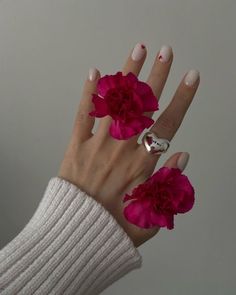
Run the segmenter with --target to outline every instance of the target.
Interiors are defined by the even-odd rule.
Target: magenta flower
[[[98,94],[92,94],[92,101],[95,106],[95,110],[91,111],[89,115],[97,117],[111,116],[112,120],[109,130],[111,136],[117,139],[127,139],[142,132],[145,128],[149,128],[154,122],[154,120],[144,115],[144,112],[150,112],[158,110],[158,102],[150,86],[143,82],[139,81],[137,77],[131,72],[126,75],[122,75],[122,72],[118,72],[114,75],[105,75],[98,80],[97,89]]]
[[[134,188],[131,195],[126,194],[123,200],[124,203],[129,200],[133,200],[124,208],[124,216],[129,222],[142,228],[161,227],[166,227],[169,229],[174,229],[174,216],[178,213],[184,213],[188,211],[193,207],[194,201],[194,189],[186,175],[181,174],[181,170],[177,168],[163,167],[157,171],[143,183]]]

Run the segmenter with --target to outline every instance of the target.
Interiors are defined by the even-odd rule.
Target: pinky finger
[[[179,168],[182,172],[185,169],[187,164],[189,160],[189,153],[185,152],[179,152],[174,154],[164,163],[163,167],[175,168]]]
[[[84,141],[88,139],[93,135],[92,132],[93,127],[96,119],[88,114],[93,110],[94,106],[92,100],[92,95],[93,93],[97,93],[97,84],[98,80],[100,77],[100,72],[95,68],[91,68],[89,71],[88,76],[84,84],[82,95],[76,115],[73,128],[73,132],[72,136],[74,140],[78,143],[82,143]]]

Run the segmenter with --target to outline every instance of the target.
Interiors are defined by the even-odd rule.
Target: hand
[[[91,93],[97,93],[96,88],[97,81],[101,77],[100,73],[97,69],[92,75],[95,80],[86,79],[74,124],[70,141],[65,153],[65,155],[60,167],[58,176],[74,184],[98,201],[110,212],[127,233],[137,247],[152,237],[159,231],[159,227],[148,229],[142,229],[128,222],[123,215],[123,207],[127,205],[122,202],[122,198],[126,192],[131,192],[134,187],[143,182],[152,174],[155,169],[156,164],[160,156],[156,155],[151,155],[146,151],[144,145],[137,142],[140,135],[134,136],[127,140],[117,140],[109,135],[108,130],[112,118],[107,116],[99,119],[99,123],[97,131],[93,135],[92,130],[96,119],[87,114],[94,109],[91,99]],[[170,103],[150,129],[160,137],[170,140],[173,138],[181,123],[192,101],[200,81],[199,75],[197,71],[192,71],[184,76],[173,97]],[[156,97],[159,99],[167,79],[173,59],[173,53],[171,47],[164,47],[158,52],[146,83],[150,85]],[[139,44],[135,47],[134,54],[130,53],[123,67],[122,71],[125,75],[130,71],[138,77],[147,54],[147,49]],[[177,162],[181,153],[176,153],[170,157],[164,165],[170,167],[177,167]],[[153,113],[149,112],[144,114],[152,118]]]

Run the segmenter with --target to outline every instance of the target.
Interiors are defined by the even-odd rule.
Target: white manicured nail
[[[98,70],[95,68],[91,68],[89,69],[89,73],[88,77],[90,81],[92,81],[96,80],[97,74],[98,74]]]
[[[145,48],[146,48],[144,44],[140,43],[137,43],[135,46],[131,55],[131,57],[134,61],[138,61],[142,59],[145,53]]]
[[[158,58],[161,62],[165,62],[164,63],[169,61],[172,53],[172,49],[171,47],[167,45],[163,45],[160,50],[158,57]]]
[[[187,74],[184,81],[187,86],[193,86],[195,84],[199,77],[199,71],[195,70],[190,70]]]
[[[182,152],[177,161],[177,167],[182,171],[184,170],[189,160],[189,155],[190,157],[189,153],[185,152]]]

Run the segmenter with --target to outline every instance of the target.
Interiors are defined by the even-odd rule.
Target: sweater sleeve
[[[100,294],[104,289],[129,272],[142,266],[142,257],[127,234],[110,213],[98,202],[75,185],[59,177],[52,177],[49,182],[42,198],[33,216],[19,234],[0,251],[0,295],[7,295],[19,294],[24,295],[36,294],[44,295],[48,294],[79,295],[93,295]]]

